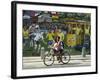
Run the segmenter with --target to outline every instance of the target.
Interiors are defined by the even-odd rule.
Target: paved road
[[[52,66],[48,66],[44,65],[43,60],[42,61],[41,57],[23,57],[23,69],[30,69],[43,68],[54,68],[57,67],[57,68],[61,67],[59,68],[64,67],[75,67],[86,66],[90,66],[91,64],[91,57],[92,56],[88,55],[87,56],[83,58],[81,55],[74,55],[70,57],[72,58],[71,59],[69,63],[67,64],[58,63],[58,61],[55,61],[53,65]]]

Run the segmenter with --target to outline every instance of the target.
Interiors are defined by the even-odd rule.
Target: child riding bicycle
[[[54,54],[58,55],[57,58],[58,61],[61,62],[61,57],[63,50],[63,44],[61,40],[60,42],[60,37],[58,36],[56,36],[54,40],[53,48]]]

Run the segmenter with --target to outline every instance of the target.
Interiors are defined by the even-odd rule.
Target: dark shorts
[[[62,53],[63,51],[63,49],[58,49],[60,50],[53,49],[54,53],[58,53],[58,52]]]

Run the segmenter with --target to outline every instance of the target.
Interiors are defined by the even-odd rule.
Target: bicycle
[[[58,54],[55,54],[52,48],[51,48],[49,52],[47,53],[45,53],[43,60],[43,61],[46,66],[50,66],[54,63],[55,59],[55,55],[57,57],[59,57],[60,61],[64,64],[70,63],[69,62],[71,57],[68,51],[63,51],[62,53],[58,52]]]

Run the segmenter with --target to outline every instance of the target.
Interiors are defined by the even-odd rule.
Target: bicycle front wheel
[[[43,61],[46,66],[51,66],[54,62],[54,56],[51,54],[47,54],[46,56],[45,54]]]
[[[61,55],[61,60],[63,64],[67,64],[69,62],[71,57],[70,56],[69,52],[64,52],[62,56]]]

